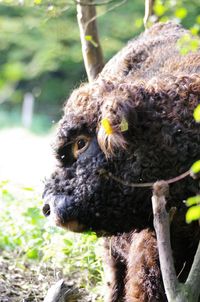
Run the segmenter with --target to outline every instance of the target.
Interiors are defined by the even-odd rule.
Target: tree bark
[[[186,282],[186,284],[191,290],[191,295],[193,295],[193,301],[198,301],[198,299],[200,295],[200,241],[198,247],[193,263],[193,264]]]
[[[82,0],[80,5],[77,1],[77,18],[79,26],[83,57],[86,70],[89,82],[93,81],[97,76],[102,69],[104,65],[103,56],[101,46],[99,41],[98,34],[96,19],[96,10],[95,5],[91,5],[93,2],[93,0]]]
[[[145,14],[143,19],[144,27],[147,28],[147,24],[150,17],[151,15],[152,17],[153,11],[154,0],[145,0]]]
[[[163,280],[168,302],[199,302],[200,286],[200,242],[197,250],[192,267],[187,280],[185,284],[181,284],[178,280],[176,274],[173,259],[170,241],[170,235],[169,216],[165,208],[166,204],[166,200],[165,198],[168,193],[168,185],[165,181],[155,182],[153,188],[152,205],[153,209],[154,219],[154,225],[156,233],[160,264]]]

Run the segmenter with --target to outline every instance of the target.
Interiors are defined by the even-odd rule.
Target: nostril
[[[44,205],[42,210],[45,217],[48,217],[50,214],[51,213],[50,206],[49,204],[46,204]]]

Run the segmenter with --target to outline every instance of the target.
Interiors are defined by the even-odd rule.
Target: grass
[[[76,284],[95,294],[100,291],[102,273],[102,269],[100,257],[97,252],[100,246],[95,234],[76,234],[64,231],[60,229],[50,226],[48,220],[43,217],[41,213],[42,200],[34,188],[15,185],[9,181],[2,180],[0,183],[0,250],[7,253],[13,253],[17,254],[18,262],[29,262],[42,266],[46,265],[52,268],[62,268],[64,274],[72,279],[72,281],[76,280]],[[94,301],[102,301],[100,297]]]
[[[5,128],[9,125],[4,125],[4,129],[0,133],[1,148],[0,167],[0,252],[6,263],[3,267],[10,267],[10,260],[13,267],[17,266],[23,276],[25,285],[29,286],[31,293],[36,291],[36,283],[40,284],[39,279],[40,275],[45,276],[46,281],[43,280],[43,291],[40,296],[47,294],[45,290],[53,283],[58,280],[57,272],[62,272],[65,278],[75,283],[77,287],[82,288],[91,293],[94,301],[102,302],[101,291],[102,267],[100,253],[101,240],[98,239],[94,233],[82,234],[77,234],[65,231],[56,227],[51,226],[48,220],[42,214],[41,209],[43,202],[41,198],[42,184],[43,178],[50,173],[53,166],[53,159],[51,153],[51,140],[53,135],[41,136],[37,136],[30,131],[20,128]],[[26,279],[27,274],[31,275],[32,271],[36,272],[34,279],[31,283]],[[0,297],[1,295],[1,277],[4,272],[0,272]],[[8,285],[7,293],[11,292],[11,287]],[[9,284],[14,284],[11,275]],[[11,297],[9,301],[13,302],[18,301]],[[52,271],[55,272],[55,278],[52,279]],[[46,268],[48,269],[49,275],[49,280],[47,277]],[[37,298],[32,301],[44,301]],[[0,261],[0,270],[2,270],[1,265],[4,261]],[[5,275],[10,274],[6,270]]]

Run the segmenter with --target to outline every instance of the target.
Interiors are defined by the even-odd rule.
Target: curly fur
[[[53,216],[58,225],[79,232],[91,229],[99,234],[109,236],[105,239],[106,271],[110,273],[107,279],[107,302],[123,301],[130,302],[166,301],[160,270],[155,236],[152,224],[151,192],[150,188],[135,188],[124,186],[102,175],[101,171],[106,170],[121,178],[130,182],[151,182],[174,177],[188,170],[194,162],[200,158],[200,125],[193,120],[193,111],[200,101],[200,51],[182,56],[177,48],[177,40],[187,32],[178,25],[171,23],[157,24],[145,32],[137,39],[129,42],[127,46],[109,61],[97,79],[91,84],[85,84],[74,91],[66,103],[63,117],[59,124],[55,146],[55,151],[59,164],[55,171],[46,184],[44,195],[46,201],[44,214]],[[181,281],[185,280],[192,262],[200,235],[198,224],[185,225],[185,208],[183,200],[199,192],[199,182],[188,177],[170,186],[170,193],[167,206],[175,206],[177,210],[171,225],[172,244],[176,269]],[[73,146],[80,134],[89,137],[89,147],[76,159],[73,154]],[[107,118],[113,130],[112,134],[107,134],[101,123],[102,118]],[[122,133],[120,125],[124,118],[128,123],[128,130]]]

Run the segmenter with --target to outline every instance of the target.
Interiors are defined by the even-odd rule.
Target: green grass
[[[102,268],[100,256],[96,253],[99,248],[99,241],[94,234],[76,234],[69,232],[50,226],[48,220],[41,214],[42,201],[37,192],[32,187],[19,187],[8,181],[0,181],[0,250],[7,252],[16,252],[21,260],[37,263],[41,265],[44,264],[54,267],[63,268],[64,273],[73,279],[77,276],[77,282],[78,286],[83,287],[89,291],[94,293],[99,291],[99,286],[101,286]]]

